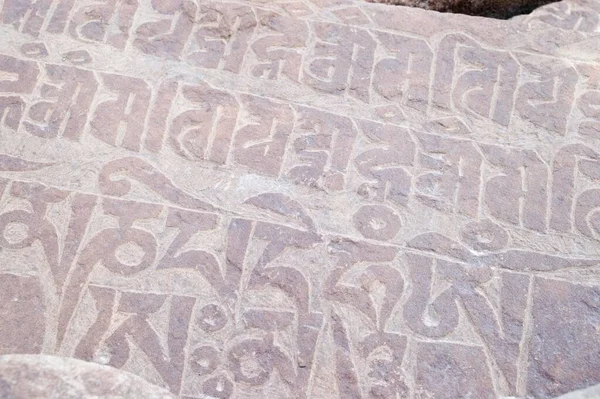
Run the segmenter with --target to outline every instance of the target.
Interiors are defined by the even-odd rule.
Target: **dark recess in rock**
[[[555,2],[554,0],[367,0],[376,3],[416,7],[441,12],[455,13],[462,14],[500,19],[508,19],[518,15],[529,14],[538,7]]]

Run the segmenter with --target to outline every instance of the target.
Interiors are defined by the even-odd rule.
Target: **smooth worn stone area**
[[[110,367],[74,359],[40,355],[6,355],[0,357],[0,398],[7,399],[72,399],[95,398],[162,399],[175,399],[167,390],[151,384],[139,377],[127,372]]]
[[[591,387],[579,390],[577,390],[561,396],[556,399],[595,399],[600,398],[600,385],[596,385]]]
[[[0,354],[43,354],[74,358],[131,372],[183,399],[214,398],[428,399],[551,398],[600,383],[600,1],[570,0],[541,7],[531,14],[503,21],[350,0],[123,1],[55,0],[0,0]],[[29,389],[19,384],[3,384],[0,389]]]

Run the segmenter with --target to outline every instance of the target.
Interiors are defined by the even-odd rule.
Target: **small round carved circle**
[[[198,324],[201,329],[206,332],[214,332],[219,330],[223,328],[227,323],[227,317],[225,313],[221,307],[217,305],[213,304],[208,304],[201,309],[198,316],[197,321]]]
[[[145,253],[143,249],[135,243],[131,242],[127,242],[117,247],[115,251],[115,256],[118,261],[124,265],[131,267],[137,266],[143,261]]]
[[[219,358],[219,352],[214,347],[208,346],[202,346],[195,349],[191,355],[190,362],[190,366],[192,371],[200,375],[206,375],[211,373],[216,370],[220,363]]]
[[[124,232],[114,229],[109,229],[104,231],[96,237],[97,245],[105,244],[106,248],[113,247],[112,253],[108,253],[103,258],[104,266],[112,272],[128,276],[144,270],[151,266],[155,258],[157,245],[156,240],[153,235],[145,231],[137,229],[129,229]]]
[[[229,359],[232,364],[231,370],[234,372],[235,380],[245,382],[252,385],[262,385],[267,381],[274,366],[273,361],[273,356],[270,354],[268,346],[261,340],[252,339],[244,341],[232,348],[229,354]]]
[[[390,208],[382,205],[364,205],[355,213],[353,218],[354,224],[358,231],[366,238],[385,241],[394,238],[399,231],[402,225],[400,217],[395,214]]]
[[[25,241],[29,236],[29,228],[26,224],[19,222],[9,222],[5,227],[3,234],[3,238],[11,245],[17,245]]]
[[[488,220],[484,220],[479,222],[472,222],[465,225],[461,231],[461,238],[464,243],[471,248],[478,251],[495,251],[504,248],[508,243],[508,235],[506,231],[498,225]]]
[[[203,392],[209,396],[221,399],[226,399],[230,398],[233,393],[233,383],[226,377],[221,375],[217,375],[206,380],[203,385]]]
[[[15,249],[21,249],[29,246],[36,240],[34,219],[30,213],[20,210],[16,210],[0,215],[0,247]]]

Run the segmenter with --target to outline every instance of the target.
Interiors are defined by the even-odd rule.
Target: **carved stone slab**
[[[0,0],[0,354],[50,354],[86,360],[132,372],[182,398],[391,398],[436,399],[521,397],[550,398],[600,382],[600,3],[588,0],[555,3],[506,22],[349,0],[204,1],[186,0]]]

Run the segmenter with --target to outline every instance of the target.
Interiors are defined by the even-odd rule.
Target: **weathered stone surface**
[[[3,272],[0,276],[0,330],[0,354],[23,353],[40,353],[42,346],[45,328],[45,302],[38,278],[31,276],[20,276]],[[7,236],[5,229],[4,238],[10,240],[17,232],[11,237],[10,232]],[[15,230],[19,228],[14,225]]]
[[[99,398],[170,399],[175,397],[166,390],[151,384],[136,375],[117,369],[92,363],[74,359],[40,355],[5,355],[0,357],[0,397],[7,399],[30,399],[37,398],[60,399]]]
[[[535,397],[550,397],[592,385],[600,379],[600,288],[574,285],[563,282],[539,279],[535,283],[532,312],[534,331],[530,344],[529,383],[529,392]]]
[[[481,348],[471,347],[444,343],[436,344],[428,344],[424,343],[419,345],[418,353],[416,358],[417,366],[417,378],[416,382],[420,390],[419,394],[436,398],[460,398],[465,397],[494,398],[491,377],[486,373],[485,356]]]
[[[600,385],[596,385],[591,387],[579,390],[574,391],[561,396],[556,399],[594,399],[600,397]]]
[[[174,1],[0,0],[0,354],[45,353],[85,360],[132,372],[182,398],[455,398],[550,397],[599,382],[600,196],[600,7],[595,0],[573,0],[543,7],[528,15],[500,21],[350,0],[234,1]]]

